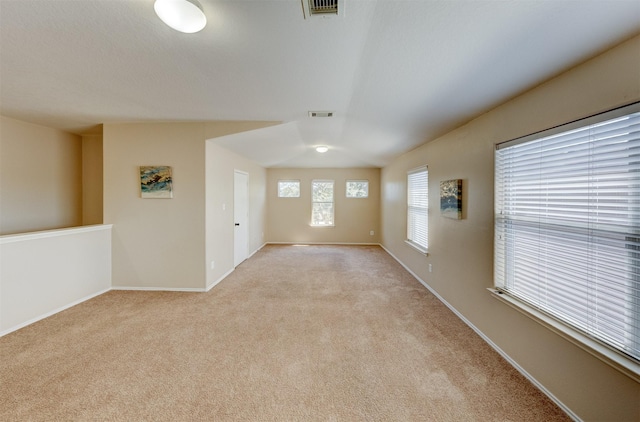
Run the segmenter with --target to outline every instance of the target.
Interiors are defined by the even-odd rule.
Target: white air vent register
[[[324,18],[339,17],[343,15],[344,7],[344,0],[301,0],[303,10],[304,18],[317,18],[319,17]]]

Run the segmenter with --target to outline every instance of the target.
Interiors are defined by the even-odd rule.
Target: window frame
[[[429,203],[428,186],[429,182],[428,177],[428,166],[424,165],[412,169],[407,172],[407,180],[406,191],[407,195],[406,234],[406,238],[405,242],[410,246],[425,255],[428,255],[428,247]],[[427,197],[420,204],[425,206],[417,206],[414,202],[416,196],[412,192],[412,185],[415,191],[417,187],[412,184],[413,176],[423,173],[425,178],[423,182],[424,185],[423,192],[416,192],[419,194],[423,194]],[[424,219],[424,227],[418,227],[416,231],[411,229],[416,229],[411,221],[418,221],[419,216]],[[424,231],[423,242],[416,238],[420,237],[420,230]]]
[[[345,197],[351,199],[367,199],[369,196],[369,180],[363,179],[348,179],[345,183]],[[364,196],[350,196],[349,193],[349,183],[366,183],[366,195]]]
[[[311,221],[310,226],[322,228],[323,227],[335,227],[335,180],[327,179],[315,179],[311,181]],[[314,223],[315,204],[331,204],[331,224],[320,224]],[[332,189],[331,201],[316,201],[315,198],[314,183],[331,183]]]
[[[495,181],[495,190],[494,263],[494,286],[488,290],[498,299],[550,329],[623,373],[640,382],[640,359],[627,354],[604,337],[600,337],[592,332],[588,333],[567,318],[550,311],[538,304],[511,292],[508,288],[500,284],[505,282],[501,273],[505,271],[509,265],[515,265],[512,256],[508,256],[507,250],[511,246],[505,245],[513,240],[499,238],[505,234],[502,227],[510,221],[508,217],[501,216],[500,202],[504,189],[508,189],[507,182],[502,183],[498,180],[501,167],[498,158],[498,150],[538,141],[557,135],[569,134],[573,131],[594,127],[607,121],[640,112],[640,103],[635,103],[612,110],[509,141],[496,144],[494,173]],[[625,303],[632,303],[631,325],[638,320],[636,307],[640,306],[628,292],[624,297]],[[586,286],[588,282],[578,280],[567,282],[574,290]],[[582,211],[582,207],[570,212],[570,216]],[[569,248],[570,241],[561,239],[562,244]],[[516,193],[512,190],[508,190],[506,196]],[[631,214],[630,220],[636,220],[636,214]],[[632,151],[627,158],[631,164]],[[591,209],[592,205],[584,205],[585,209]],[[572,294],[573,290],[569,290],[571,297],[578,297]],[[625,274],[631,271],[625,267]],[[569,305],[571,309],[579,305]],[[550,295],[555,295],[552,289]],[[630,342],[635,343],[637,339]]]
[[[301,194],[301,184],[299,179],[279,179],[277,183],[277,197],[280,198],[300,198]],[[283,196],[279,194],[281,193],[280,184],[284,182],[289,183],[295,182],[298,186],[298,195],[296,196]]]

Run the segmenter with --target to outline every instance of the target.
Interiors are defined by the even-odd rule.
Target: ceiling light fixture
[[[316,146],[316,151],[320,153],[324,153],[328,151],[330,149],[326,146],[318,146],[317,148]]]
[[[200,31],[206,26],[207,20],[201,6],[197,0],[156,0],[154,4],[154,9],[159,18],[170,27],[178,31],[185,33],[194,33]]]

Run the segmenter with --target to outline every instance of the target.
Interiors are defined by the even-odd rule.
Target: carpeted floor
[[[567,421],[568,417],[506,362],[378,246],[266,246],[208,293],[113,291],[0,338],[0,420],[5,421],[483,421]]]

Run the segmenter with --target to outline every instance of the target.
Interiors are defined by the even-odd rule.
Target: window
[[[426,165],[408,172],[407,179],[407,242],[412,246],[421,251],[426,253],[428,246],[428,171]]]
[[[495,154],[495,284],[497,289],[536,308],[591,338],[635,359],[640,361],[640,103],[617,110],[497,146]]]
[[[346,185],[346,198],[368,198],[368,180],[347,180]]]
[[[326,180],[314,180],[312,183],[312,215],[311,226],[334,226],[334,181]]]
[[[300,180],[278,180],[278,197],[287,198],[295,198],[300,197]]]

